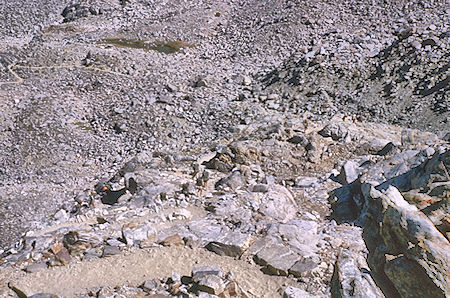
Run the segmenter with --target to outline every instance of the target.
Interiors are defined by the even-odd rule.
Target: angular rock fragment
[[[308,142],[307,138],[303,135],[301,134],[297,134],[292,137],[288,139],[288,142],[295,144],[306,145]]]
[[[86,250],[82,258],[84,260],[89,260],[98,258],[102,257],[102,254],[103,252],[97,249],[90,249]]]
[[[223,275],[222,269],[220,267],[216,266],[197,266],[193,268],[192,273],[191,275],[194,281],[195,282],[199,280],[203,277],[209,275],[214,275],[220,277],[224,276]]]
[[[412,295],[420,295],[420,297],[431,297],[442,298],[446,297],[444,292],[436,286],[433,282],[427,275],[424,269],[415,261],[413,261],[404,256],[399,256],[390,258],[385,262],[384,270],[389,279],[391,280],[399,293],[403,297],[411,297]]]
[[[252,192],[254,192],[267,193],[269,189],[270,188],[268,184],[257,184],[252,187]]]
[[[26,298],[29,296],[25,293],[27,293],[27,290],[18,285],[13,282],[9,282],[8,285],[8,287],[16,293],[19,298]]]
[[[102,257],[106,257],[119,254],[121,253],[121,250],[116,246],[112,246],[106,245],[105,247],[104,245]]]
[[[295,181],[295,185],[296,187],[305,188],[313,187],[315,185],[319,183],[319,179],[315,177],[297,177]]]
[[[106,186],[105,191],[101,198],[102,203],[108,205],[113,205],[117,203],[118,203],[119,199],[126,194],[126,189],[125,187],[121,189],[117,190],[113,190],[109,187]]]
[[[197,282],[197,287],[199,291],[205,292],[214,295],[219,295],[224,291],[225,287],[225,286],[224,282],[222,278],[216,275],[207,275],[200,278]]]
[[[54,294],[46,293],[39,293],[37,294],[33,294],[35,295],[28,296],[28,298],[58,298],[60,297]]]
[[[297,206],[294,200],[293,196],[289,190],[284,187],[280,185],[273,185],[266,194],[263,195],[260,206],[258,211],[265,216],[279,221],[286,222],[294,218],[297,212]]]
[[[397,148],[392,142],[389,142],[380,150],[376,153],[377,155],[384,156],[391,154],[395,152]]]
[[[215,187],[217,190],[221,187],[228,187],[232,189],[232,190],[236,190],[244,185],[244,181],[240,171],[233,171],[232,173],[216,182]]]
[[[386,183],[379,191],[369,184],[363,184],[361,188],[364,199],[364,206],[361,214],[361,222],[364,222],[365,238],[373,247],[368,259],[376,275],[386,275],[399,294],[408,296],[412,292],[421,297],[442,297],[446,296],[449,263],[450,257],[450,245],[447,239],[434,225],[430,219],[414,205],[409,204],[395,187]],[[434,181],[442,181],[447,173],[441,156],[435,154],[432,158],[410,171],[401,179],[406,180],[399,185],[409,191],[405,193],[405,197],[412,203],[418,203],[419,207],[423,202],[432,204],[436,198],[419,192],[420,187],[432,185]],[[435,214],[431,217],[439,223],[442,217]],[[427,285],[423,287],[416,287],[416,284]]]
[[[232,281],[230,281],[226,286],[223,292],[220,296],[221,297],[226,298],[230,297],[234,297],[249,298],[250,297],[236,282]]]
[[[159,280],[146,280],[140,287],[146,292],[150,292],[156,290],[160,285],[160,284]]]
[[[343,250],[339,256],[335,266],[335,272],[333,276],[332,287],[332,293],[337,297],[371,297],[375,298],[384,296],[383,294],[371,277],[369,268],[363,256],[351,251]]]
[[[188,228],[193,234],[199,238],[201,245],[205,245],[217,239],[219,239],[229,231],[227,227],[217,224],[217,222],[213,220],[202,219],[198,220],[192,221],[187,224]]]
[[[64,209],[60,209],[59,211],[55,213],[54,218],[59,221],[63,223],[67,221],[69,219],[69,215]]]
[[[122,227],[122,236],[126,243],[131,246],[132,245],[137,244],[150,238],[151,237],[156,238],[156,233],[155,229],[146,224],[140,225],[134,223],[130,223],[125,225]]]
[[[283,294],[283,298],[307,298],[314,297],[316,296],[312,295],[305,291],[295,287],[290,286],[286,288]]]
[[[39,263],[35,263],[28,265],[25,269],[26,272],[29,273],[33,273],[41,271],[47,268],[48,267],[46,263],[41,262]]]
[[[303,258],[295,263],[289,270],[289,273],[297,277],[301,277],[302,275],[303,274],[309,272],[318,266],[318,264],[311,259],[309,258]]]
[[[345,162],[338,177],[338,181],[342,184],[347,184],[351,183],[357,179],[359,174],[362,170],[357,162],[349,160],[349,161]]]
[[[279,235],[287,242],[292,250],[300,254],[304,257],[312,256],[317,250],[317,244],[319,240],[319,236],[317,232],[318,228],[317,222],[308,220],[292,220],[288,222],[280,224],[273,224],[268,231],[268,235],[275,237]]]
[[[56,245],[52,246],[51,250],[55,256],[55,259],[62,265],[66,265],[71,262],[71,257],[67,249],[63,246],[59,244],[54,244]]]
[[[209,161],[203,162],[203,165],[205,165],[207,169],[214,169],[220,172],[226,173],[230,172],[233,168],[234,166],[232,160],[230,156],[226,154],[221,154],[217,153],[217,155]]]
[[[387,253],[399,256],[404,253],[404,257],[395,260],[390,262],[385,269],[386,273],[394,278],[393,282],[399,292],[403,292],[409,281],[416,280],[421,280],[435,287],[429,287],[418,290],[417,294],[426,296],[431,292],[435,293],[437,297],[446,295],[448,283],[448,268],[450,268],[450,245],[448,241],[437,229],[429,219],[414,206],[407,203],[396,188],[390,186],[381,198],[383,202],[384,209],[383,224],[380,233],[387,247]],[[394,274],[396,271],[392,264],[397,264],[409,268],[423,268],[405,272],[403,275]]]
[[[255,261],[259,264],[266,267],[264,271],[269,274],[287,276],[290,268],[299,260],[299,256],[291,251],[289,248],[280,244],[276,244],[270,247],[266,247],[259,251],[255,256]]]
[[[336,141],[341,140],[346,138],[348,134],[348,129],[341,123],[329,123],[320,131],[319,132],[320,135],[324,137],[330,137],[334,140]]]
[[[243,234],[239,232],[229,232],[217,240],[209,243],[206,247],[207,249],[212,251],[222,256],[238,257],[242,255],[242,254],[250,245],[252,240],[251,236],[247,234]]]
[[[159,243],[163,245],[163,246],[167,246],[171,247],[175,246],[176,247],[183,247],[185,244],[183,240],[180,236],[179,234],[174,234],[167,237]]]
[[[71,4],[65,7],[61,15],[64,17],[63,22],[70,22],[82,17],[86,17],[90,15],[90,14],[94,15],[101,14],[102,10],[101,9],[97,9],[93,7],[89,7],[75,3],[76,4]]]

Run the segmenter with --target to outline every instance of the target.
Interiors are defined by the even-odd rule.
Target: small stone
[[[288,142],[295,144],[305,145],[309,142],[308,141],[303,135],[298,134],[288,139]]]
[[[174,85],[169,83],[169,84],[166,85],[166,89],[170,92],[177,92],[178,90],[178,88]]]
[[[198,290],[201,291],[211,294],[215,295],[219,295],[224,291],[225,287],[225,285],[221,277],[220,277],[216,275],[206,275],[201,278],[197,283],[198,287]]]
[[[320,136],[327,137],[331,137],[334,141],[342,140],[346,138],[348,134],[348,129],[341,123],[328,123],[322,130],[318,132]]]
[[[180,292],[180,288],[182,285],[181,281],[176,281],[178,282],[173,282],[170,286],[169,290],[172,295],[177,296]]]
[[[277,95],[279,94],[272,93],[274,94],[270,94],[267,96],[267,100],[277,100],[279,96]]]
[[[66,264],[70,263],[71,259],[70,255],[67,249],[63,246],[59,244],[54,244],[56,245],[52,246],[51,250],[55,256],[56,260],[61,264],[64,265],[68,265]]]
[[[408,27],[406,26],[401,28],[396,32],[399,39],[402,40],[408,38],[410,35],[411,37],[412,31],[413,31],[411,27]]]
[[[159,243],[163,245],[164,246],[174,247],[173,246],[179,247],[183,247],[185,244],[183,240],[180,236],[179,234],[174,234],[167,237]]]
[[[137,225],[133,223],[125,224],[122,228],[122,236],[124,240],[125,238],[126,243],[131,246],[131,245],[138,244],[143,241],[147,240],[150,237],[156,234],[156,231],[148,225]]]
[[[422,41],[422,45],[423,47],[430,46],[435,46],[437,44],[438,40],[435,38],[430,38],[426,39]]]
[[[54,216],[55,219],[63,223],[67,221],[69,219],[69,215],[64,209],[60,209]]]
[[[217,190],[221,187],[227,186],[234,190],[244,185],[244,181],[242,175],[239,171],[234,171],[232,173],[216,182],[215,187]]]
[[[33,294],[35,295],[28,296],[28,298],[58,298],[60,297],[54,294],[46,293],[39,293],[37,294]]]
[[[256,254],[264,248],[276,243],[276,242],[277,241],[270,237],[266,237],[266,238],[259,239],[253,242],[249,248],[245,251],[244,255],[251,256],[255,255]]]
[[[314,297],[314,296],[305,291],[295,287],[290,286],[286,288],[283,294],[283,298],[305,298]]]
[[[309,258],[305,258],[298,261],[289,269],[289,273],[297,277],[301,277],[303,273],[309,272],[315,268],[317,267],[317,263],[313,261],[313,260]]]
[[[79,238],[78,232],[74,231],[71,231],[67,233],[63,236],[63,245],[67,248],[71,247],[71,246],[76,244],[78,242]]]
[[[116,246],[112,246],[106,245],[105,247],[104,245],[102,257],[106,257],[114,255],[121,254],[121,250]]]
[[[9,282],[8,285],[8,287],[16,293],[18,297],[28,297],[28,295],[26,295],[27,290],[26,292],[25,288],[22,288],[22,286],[17,285],[13,282]]]
[[[402,146],[406,146],[411,144],[415,144],[417,141],[417,136],[416,132],[410,129],[403,129],[401,133],[401,140]]]
[[[48,268],[46,267],[48,267],[46,263],[40,262],[41,263],[36,263],[30,264],[30,265],[26,267],[25,271],[28,273],[34,273],[43,270]]]
[[[205,79],[204,78],[200,78],[196,81],[195,86],[196,87],[206,87],[207,85],[207,83]]]
[[[236,282],[232,281],[226,285],[226,286],[223,293],[222,293],[221,297],[232,297],[249,298],[249,296]]]
[[[297,177],[295,181],[295,185],[296,187],[305,188],[313,187],[315,185],[319,182],[318,178],[314,177]]]
[[[223,273],[220,267],[216,266],[197,266],[193,268],[192,273],[191,275],[194,281],[195,282],[199,281],[202,277],[209,275],[214,275],[219,277],[222,278],[223,274]]]
[[[188,225],[189,230],[195,235],[200,243],[204,243],[203,245],[207,244],[218,239],[228,231],[228,229],[222,225],[218,225],[216,221],[204,219],[199,219],[201,220],[197,220],[189,222]]]
[[[267,230],[268,235],[273,235],[275,238],[278,235],[282,236],[285,241],[289,244],[291,250],[295,251],[304,257],[313,256],[317,250],[317,246],[319,239],[318,230],[318,226],[316,221],[306,220],[292,220],[285,224],[273,224],[268,231]]]
[[[125,123],[115,123],[114,126],[114,131],[115,129],[116,133],[119,133],[126,132],[128,129]]]
[[[84,256],[81,258],[84,260],[89,260],[96,259],[102,257],[102,253],[97,252],[95,249],[93,249],[85,252]]]
[[[108,244],[106,245],[113,246],[118,246],[118,247],[126,245],[123,242],[115,238],[111,238],[113,239],[107,239],[105,242]]]
[[[257,184],[252,187],[252,192],[257,192],[264,193],[268,192],[269,189],[269,185],[267,184]]]
[[[411,46],[416,49],[419,50],[421,47],[421,43],[416,40],[415,40],[411,42]]]
[[[252,81],[250,77],[246,76],[244,76],[242,82],[242,83],[244,86],[248,86],[250,85]]]
[[[280,244],[276,244],[269,247],[264,248],[255,255],[255,260],[257,263],[266,267],[264,271],[270,274],[288,276],[288,270],[299,260],[299,256],[295,254],[287,247]]]
[[[183,208],[178,210],[172,213],[173,217],[178,218],[183,220],[187,219],[191,219],[192,217],[192,215],[190,211],[186,209]]]
[[[397,148],[392,142],[390,142],[386,144],[381,150],[376,153],[377,155],[384,156],[389,155],[395,152]]]
[[[155,280],[146,280],[141,286],[142,289],[146,292],[151,292],[155,290],[159,287],[160,283],[159,281]]]
[[[249,247],[252,240],[251,235],[243,234],[239,232],[230,232],[223,236],[218,240],[209,243],[206,247],[207,249],[212,251],[222,256],[238,257],[241,256],[244,251]]]
[[[272,185],[267,193],[264,193],[259,207],[258,212],[265,216],[269,217],[275,220],[279,220],[283,222],[286,222],[294,218],[297,212],[297,205],[294,199],[292,194],[289,190],[284,187],[280,185],[275,184]]]
[[[172,272],[171,277],[171,281],[174,282],[179,282],[181,281],[181,277],[180,273],[176,272]]]
[[[339,182],[344,185],[347,184],[351,183],[357,179],[358,179],[359,173],[363,170],[359,168],[359,164],[353,161],[350,160],[346,162],[345,163],[342,168],[339,176],[337,177]]]

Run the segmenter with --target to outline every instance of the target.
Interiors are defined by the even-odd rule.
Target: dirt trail
[[[13,285],[21,289],[28,295],[39,293],[48,292],[64,297],[73,297],[87,289],[97,287],[114,286],[121,284],[139,285],[148,280],[170,276],[172,272],[177,272],[183,275],[190,275],[193,266],[214,265],[221,267],[225,274],[230,271],[234,274],[236,282],[253,297],[281,297],[279,290],[289,284],[295,285],[295,281],[280,277],[267,275],[261,272],[258,267],[241,260],[220,256],[202,249],[176,248],[153,248],[146,250],[138,250],[132,253],[89,261],[74,263],[64,267],[58,267],[32,274],[3,272],[2,280],[9,275],[9,280],[14,280]]]

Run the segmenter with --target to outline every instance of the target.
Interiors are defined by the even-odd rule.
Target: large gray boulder
[[[372,254],[369,258],[369,262],[379,274],[385,274],[392,283],[400,295],[404,297],[445,297],[448,292],[448,278],[447,271],[450,265],[450,245],[447,239],[443,236],[426,215],[415,206],[408,203],[403,197],[396,187],[390,186],[382,192],[363,184],[362,190],[365,198],[365,204],[363,213],[366,218],[364,223],[366,231],[366,242],[376,241],[372,250]]]
[[[391,186],[386,190],[385,194],[381,196],[384,210],[384,214],[380,233],[387,248],[387,253],[397,256],[395,259],[386,261],[385,271],[401,295],[407,297],[412,297],[416,295],[420,297],[445,297],[448,290],[448,268],[450,268],[450,245],[447,239],[442,235],[428,218],[414,206],[407,203],[397,189]],[[417,284],[419,280],[424,282],[421,283],[428,286],[417,287],[414,294],[411,290],[412,285]],[[399,270],[399,268],[409,268],[409,270]],[[404,274],[397,274],[401,272]]]
[[[384,295],[375,283],[371,276],[368,264],[362,255],[349,250],[343,250],[339,256],[335,266],[335,272],[333,278],[332,287],[333,297],[374,297],[372,298],[384,297]]]

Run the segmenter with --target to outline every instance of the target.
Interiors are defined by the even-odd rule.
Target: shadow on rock
[[[373,183],[373,176],[361,176],[355,181],[334,190],[330,196],[333,212],[330,218],[341,224],[346,223],[363,229],[362,236],[368,250],[367,263],[370,269],[370,275],[368,275],[363,261],[356,261],[358,257],[349,255],[349,250],[342,251],[336,263],[332,286],[333,297],[347,297],[370,284],[370,277],[374,279],[377,285],[387,297],[445,297],[447,286],[447,268],[449,268],[450,252],[448,224],[448,202],[450,198],[450,151],[438,152],[418,165],[377,185]],[[349,287],[347,278],[350,274],[354,281]],[[376,294],[375,290],[369,293],[364,291],[364,295]],[[411,158],[421,158],[420,153]],[[369,281],[364,287],[363,280]],[[364,255],[361,251],[359,256]]]

